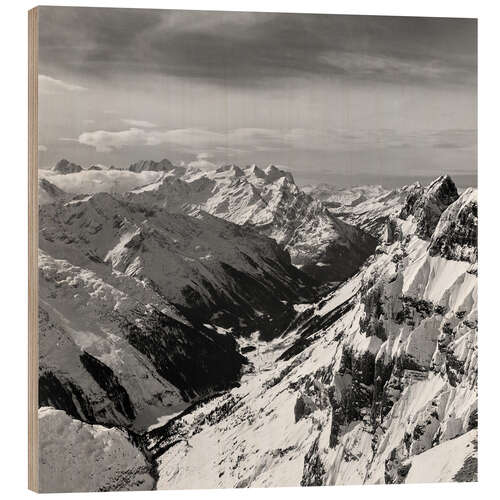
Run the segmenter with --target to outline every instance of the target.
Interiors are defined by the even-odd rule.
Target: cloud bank
[[[415,147],[469,149],[474,148],[476,143],[476,131],[468,129],[450,129],[439,131],[418,131],[402,132],[390,129],[362,130],[351,131],[343,130],[279,129],[255,128],[239,128],[225,132],[197,129],[147,130],[134,127],[126,130],[116,131],[98,130],[81,134],[76,140],[81,144],[92,147],[99,152],[108,152],[141,146],[171,145],[187,151],[211,150],[218,152],[235,149],[239,151],[277,151],[285,149],[324,151],[342,151],[385,148],[408,148]],[[206,162],[214,156],[210,153],[201,153],[197,155],[197,162]]]

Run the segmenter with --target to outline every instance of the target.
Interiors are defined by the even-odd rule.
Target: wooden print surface
[[[477,22],[471,19],[42,7],[30,11],[30,156],[30,311],[30,488],[42,492],[301,486],[477,481],[477,52]]]

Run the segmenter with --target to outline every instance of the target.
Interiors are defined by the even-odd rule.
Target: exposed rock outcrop
[[[53,168],[54,169],[51,169],[59,174],[68,174],[81,172],[84,169],[79,165],[71,162],[65,159],[60,159]]]
[[[447,174],[438,178],[425,188],[417,186],[408,194],[405,205],[401,213],[401,218],[406,219],[409,214],[414,216],[417,223],[416,231],[419,236],[425,239],[430,238],[440,219],[441,215],[450,204],[457,200],[458,194],[455,184]]]
[[[478,223],[477,190],[469,188],[453,203],[444,212],[432,236],[429,251],[431,255],[439,255],[450,260],[467,261],[473,263],[477,263],[477,239]]]

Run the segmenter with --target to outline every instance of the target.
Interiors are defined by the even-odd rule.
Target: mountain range
[[[477,474],[477,190],[470,188],[460,195],[450,177],[442,175],[426,187],[416,184],[389,191],[375,185],[347,191],[326,186],[299,188],[290,173],[277,168],[225,166],[209,171],[175,166],[164,160],[136,162],[128,171],[56,169],[39,176],[39,256],[39,398],[42,441],[49,443],[41,459],[54,483],[44,485],[47,491],[77,491],[85,488],[85,471],[74,471],[76,462],[65,463],[65,455],[78,456],[84,447],[97,453],[104,439],[125,459],[112,462],[93,479],[96,489],[127,489],[312,485],[476,480]],[[67,426],[68,438],[57,440],[50,434],[55,426]],[[60,479],[74,475],[73,484]]]

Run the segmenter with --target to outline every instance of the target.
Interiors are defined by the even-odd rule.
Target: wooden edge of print
[[[28,66],[29,79],[28,92],[29,115],[28,124],[28,160],[29,164],[28,187],[28,260],[28,328],[29,332],[28,357],[28,399],[28,486],[30,490],[38,491],[38,407],[38,272],[37,268],[38,242],[38,101],[38,11],[36,7],[28,11],[28,29],[29,33]]]

